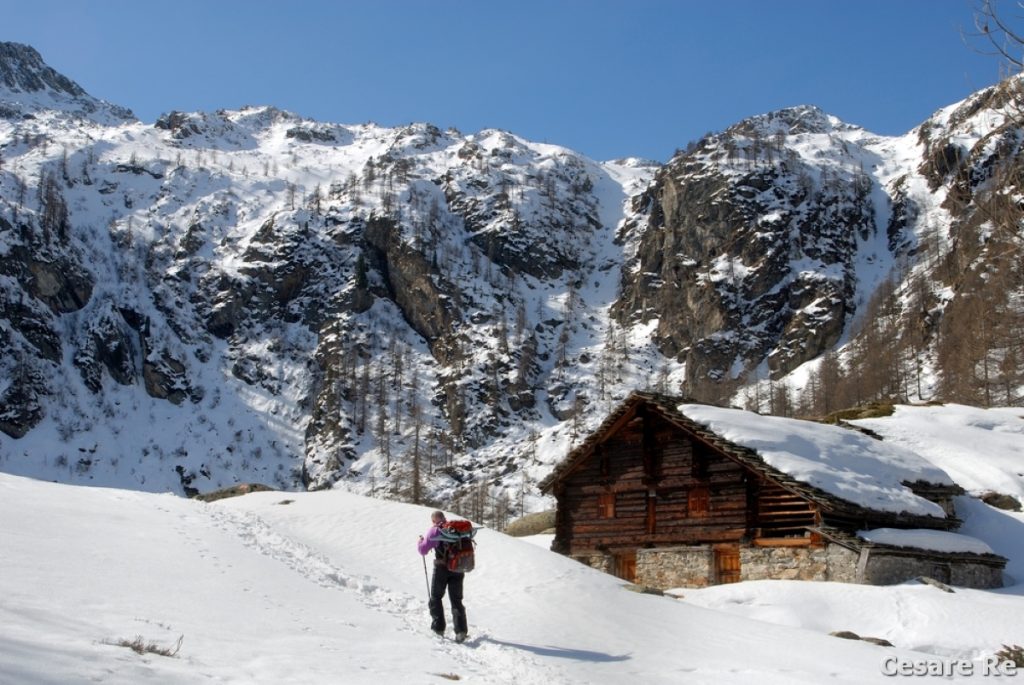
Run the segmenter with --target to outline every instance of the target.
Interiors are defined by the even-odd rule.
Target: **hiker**
[[[447,520],[442,511],[434,511],[431,515],[432,527],[418,540],[418,550],[421,555],[426,556],[431,550],[435,551],[432,580],[430,587],[429,609],[431,618],[431,628],[437,635],[443,635],[446,627],[445,617],[442,601],[447,590],[451,606],[452,618],[454,625],[456,641],[461,642],[465,640],[468,632],[466,613],[463,603],[463,591],[464,573],[450,571],[446,565],[445,550],[440,538],[440,529]]]

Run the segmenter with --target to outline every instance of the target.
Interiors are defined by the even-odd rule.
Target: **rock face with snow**
[[[38,52],[29,46],[3,42],[0,46],[0,82],[8,91],[29,93],[47,91],[75,98],[86,96],[85,91],[77,84],[54,70],[44,63]]]
[[[662,167],[634,160],[598,163],[568,150],[488,129],[472,135],[419,123],[400,128],[315,122],[271,107],[201,113],[170,112],[148,126],[51,70],[32,48],[8,43],[0,48],[0,467],[12,472],[157,490],[210,490],[245,480],[317,488],[337,483],[414,498],[451,496],[483,482],[504,491],[473,494],[504,508],[513,492],[522,496],[578,436],[635,387],[684,384],[722,396],[760,374],[781,377],[839,342],[885,275],[916,254],[924,224],[948,226],[967,215],[993,155],[1016,140],[994,94],[982,95],[902,139],[879,138],[807,106],[755,117],[701,141]]]
[[[867,154],[860,143],[867,134],[808,106],[748,119],[720,134],[709,136],[662,167],[648,192],[650,215],[632,267],[623,274],[623,297],[615,306],[621,322],[657,320],[654,338],[661,352],[685,362],[689,384],[707,379],[722,380],[736,368],[746,373],[766,361],[772,377],[780,377],[835,345],[855,307],[858,248],[878,240],[874,183],[863,167]]]
[[[2,42],[0,46],[0,86],[5,94],[0,105],[0,117],[10,119],[19,117],[30,118],[35,116],[40,108],[52,109],[52,113],[70,114],[75,117],[86,118],[97,122],[110,123],[129,121],[134,118],[129,110],[93,98],[76,83],[47,65],[40,54],[32,47],[16,43]]]

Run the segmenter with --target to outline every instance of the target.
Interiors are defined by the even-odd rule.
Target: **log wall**
[[[561,482],[557,491],[560,515],[557,547],[574,554],[597,549],[619,549],[652,546],[738,541],[749,529],[747,472],[740,465],[691,440],[677,428],[655,418],[636,417],[594,450],[592,454]],[[608,496],[614,496],[613,515],[609,516]]]

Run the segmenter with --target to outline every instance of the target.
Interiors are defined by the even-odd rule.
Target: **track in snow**
[[[471,673],[479,682],[546,685],[566,681],[565,675],[525,654],[513,644],[506,644],[495,638],[486,629],[474,627],[470,638],[464,644],[457,644],[453,640],[436,638],[427,628],[425,601],[421,598],[383,588],[370,577],[353,575],[332,564],[326,556],[308,546],[280,534],[255,513],[236,511],[212,505],[203,507],[218,528],[239,538],[243,544],[282,563],[304,578],[322,587],[350,592],[367,608],[396,617],[400,624],[400,630],[417,634],[436,641],[436,648],[452,658],[455,665],[452,673],[433,673],[443,679],[456,674],[462,679]]]

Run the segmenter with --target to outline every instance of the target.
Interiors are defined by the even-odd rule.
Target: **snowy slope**
[[[909,584],[893,587],[882,587],[832,583],[807,583],[780,581],[752,581],[736,586],[720,586],[694,591],[679,591],[687,604],[714,609],[781,626],[797,627],[823,633],[848,630],[863,636],[885,639],[901,647],[950,658],[983,658],[1007,644],[1019,643],[1024,637],[1018,616],[1024,608],[1024,597],[961,588],[950,594],[925,584]]]
[[[868,428],[882,436],[886,442],[904,447],[918,454],[945,471],[962,487],[977,497],[993,492],[1012,496],[1024,503],[1024,408],[1000,408],[984,409],[955,404],[925,406],[896,405],[892,416],[851,421],[856,425]]]
[[[463,647],[431,637],[426,620],[424,573],[413,543],[428,521],[429,510],[337,492],[256,494],[208,505],[171,496],[51,484],[3,474],[0,478],[0,598],[0,681],[32,685],[44,683],[325,683],[442,682],[445,677],[480,683],[761,682],[765,683],[882,682],[881,659],[888,654],[910,660],[950,656],[974,658],[991,653],[999,641],[1019,639],[1021,598],[1008,593],[944,593],[925,587],[866,588],[819,583],[775,583],[793,593],[782,608],[770,609],[760,584],[743,583],[723,590],[728,610],[755,606],[757,621],[667,598],[627,592],[618,580],[526,542],[483,529],[478,536],[478,569],[465,581],[472,638]],[[894,650],[828,637],[825,631],[846,628],[878,633],[887,619]],[[138,636],[168,647],[184,636],[177,657],[143,656],[109,643]],[[966,614],[968,607],[973,619],[938,623],[940,618]]]

